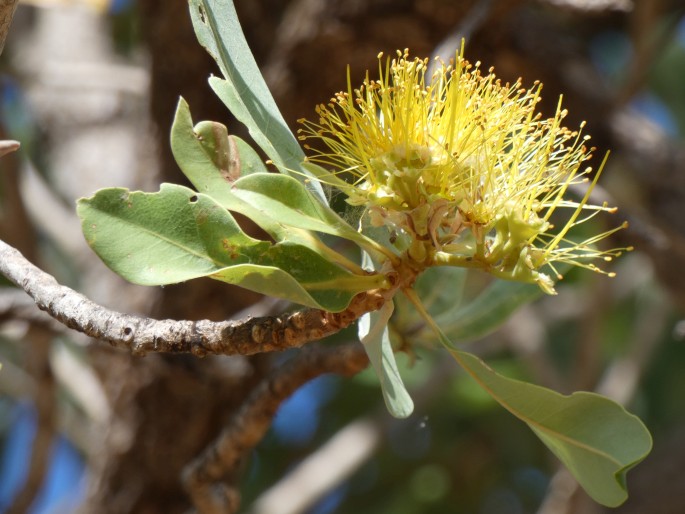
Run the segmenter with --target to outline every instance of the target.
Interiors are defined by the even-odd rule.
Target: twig
[[[546,2],[557,7],[565,8],[586,13],[601,13],[605,11],[611,11],[626,12],[630,11],[634,8],[634,4],[633,0],[546,0]]]
[[[356,374],[368,365],[368,358],[362,346],[358,342],[330,348],[317,347],[304,350],[281,367],[276,367],[269,376],[256,387],[232,420],[210,447],[188,465],[184,473],[184,484],[200,514],[224,514],[236,512],[239,505],[240,497],[238,489],[230,485],[218,483],[234,471],[247,453],[257,445],[271,425],[273,418],[282,402],[308,381],[324,373],[333,373],[349,376]]]
[[[666,11],[666,2],[659,0],[653,0],[649,2],[636,2],[631,19],[633,27],[632,34],[632,43],[634,55],[629,65],[624,82],[616,94],[617,105],[625,105],[644,88],[655,63],[664,52],[669,43],[676,37],[680,23],[685,13],[685,7],[675,8],[670,16],[662,16]]]
[[[371,291],[358,294],[346,310],[338,313],[331,313],[318,309],[308,308],[284,315],[253,318],[240,321],[213,322],[208,320],[192,321],[159,320],[120,313],[106,308],[95,303],[71,289],[58,283],[53,277],[32,264],[15,249],[0,240],[0,272],[34,299],[37,306],[68,327],[109,343],[115,347],[129,350],[135,355],[144,355],[151,352],[170,353],[191,353],[197,356],[210,354],[223,355],[249,355],[297,347],[333,334],[348,326],[367,312],[379,309],[386,300],[382,291]]]
[[[270,488],[263,492],[247,510],[247,514],[296,514],[308,511],[327,493],[342,483],[367,461],[368,461],[385,441],[385,434],[393,423],[405,423],[390,417],[383,405],[378,411],[355,420],[341,429],[323,445],[297,465],[284,477]],[[454,360],[442,359],[432,369],[430,377],[424,384],[412,392],[417,414],[424,410],[454,377],[455,373],[462,372]]]
[[[484,24],[490,14],[493,5],[493,0],[478,0],[470,9],[459,24],[447,37],[443,39],[433,51],[433,57],[449,63],[455,56],[455,51],[458,51],[464,40],[470,40],[472,35]],[[436,63],[435,58],[430,60],[427,76],[431,77]]]
[[[249,514],[268,514],[272,513],[289,514],[304,512],[326,493],[345,480],[375,453],[382,443],[384,424],[379,420],[379,416],[367,416],[355,420],[343,428],[315,452],[301,463],[283,479],[261,495],[249,509]]]

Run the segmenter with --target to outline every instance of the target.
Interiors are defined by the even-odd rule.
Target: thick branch
[[[368,365],[368,358],[362,344],[356,343],[335,347],[317,347],[303,351],[295,356],[284,365],[276,368],[249,396],[230,424],[208,448],[188,466],[184,473],[184,484],[200,514],[228,514],[238,511],[240,496],[236,488],[220,483],[230,474],[235,471],[241,461],[261,440],[269,428],[280,405],[300,387],[314,378],[325,373],[333,373],[349,376],[356,374]]]
[[[34,299],[38,307],[69,328],[82,332],[91,337],[108,342],[115,347],[127,349],[136,355],[144,355],[150,352],[173,353],[191,353],[200,357],[208,354],[225,355],[249,355],[297,347],[335,333],[348,326],[365,313],[379,309],[386,300],[381,291],[372,291],[361,293],[354,298],[346,310],[336,313],[310,308],[278,316],[250,318],[245,320],[216,322],[206,320],[196,321],[157,320],[120,313],[104,308],[69,288],[60,284],[51,276],[30,263],[15,249],[0,240],[0,272]]]

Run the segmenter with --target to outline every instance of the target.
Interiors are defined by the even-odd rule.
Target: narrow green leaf
[[[131,192],[122,188],[101,190],[93,198],[79,200],[78,211],[87,241],[105,263],[115,271],[132,282],[147,285],[168,284],[205,276],[232,283],[262,293],[334,312],[344,310],[356,293],[383,286],[384,278],[379,275],[356,275],[325,259],[308,247],[291,242],[271,243],[254,239],[244,234],[228,211],[210,197],[177,185],[163,184],[159,193]]]
[[[540,288],[534,285],[498,280],[492,282],[474,298],[466,300],[462,298],[464,282],[467,274],[474,271],[453,267],[435,267],[427,270],[419,276],[414,288],[428,312],[449,339],[463,343],[481,338],[499,328],[517,309],[539,297],[541,293]],[[393,327],[400,332],[427,343],[437,343],[439,338],[430,325],[426,324],[422,316],[405,297],[401,296],[396,300],[399,314],[393,320]]]
[[[323,205],[312,196],[301,183],[290,177],[283,175],[264,173],[258,173],[243,178],[235,183],[232,193],[245,202],[276,219],[291,226],[330,234],[346,238],[357,238],[358,233],[328,207]]]
[[[626,472],[644,459],[651,449],[652,441],[650,434],[640,419],[626,411],[622,406],[600,395],[586,392],[577,392],[567,396],[539,386],[508,378],[495,372],[476,356],[456,349],[449,340],[444,339],[444,343],[457,361],[497,402],[527,424],[554,454],[560,459],[590,496],[599,503],[614,508],[627,500]]]
[[[288,176],[268,173],[256,173],[239,179],[233,186],[231,194],[242,201],[247,211],[240,211],[241,207],[236,205],[235,209],[254,219],[253,214],[259,219],[266,216],[292,227],[329,234],[353,241],[367,251],[374,252],[374,255],[386,255],[390,252],[358,232],[348,224],[330,208],[319,203],[301,183]]]
[[[428,311],[434,318],[444,313],[451,317],[454,312],[462,307],[464,291],[466,280],[469,270],[464,268],[450,267],[433,267],[428,269],[419,276],[414,287]]]
[[[302,163],[302,167],[308,171],[323,184],[326,184],[344,192],[352,188],[352,185],[342,179],[336,174],[310,161],[306,161]]]
[[[296,138],[285,122],[263,78],[246,41],[233,4],[232,0],[189,0],[192,22],[199,42],[217,62],[226,80],[212,77],[209,84],[238,120],[245,124],[254,140],[269,157],[281,172],[288,174],[292,173],[301,180],[310,173],[302,166],[305,156]],[[328,204],[320,184],[313,180],[309,185],[319,201]]]
[[[404,385],[398,369],[389,336],[388,323],[393,311],[393,302],[388,300],[379,311],[365,314],[358,322],[358,329],[359,337],[365,348],[373,369],[378,377],[386,406],[391,415],[397,418],[406,418],[413,412],[414,404]]]
[[[461,306],[455,304],[456,308],[445,310],[433,318],[449,339],[461,342],[471,341],[485,336],[499,327],[517,310],[523,305],[527,304],[541,296],[541,290],[537,285],[501,280],[494,280],[477,297]]]

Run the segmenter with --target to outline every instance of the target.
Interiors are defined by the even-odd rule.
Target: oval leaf
[[[332,289],[309,292],[290,274],[274,266],[243,264],[224,268],[208,276],[214,279],[242,287],[266,295],[282,298],[297,304],[323,309],[332,312],[339,312],[348,306],[352,296],[341,291]]]
[[[159,193],[132,192],[123,188],[102,189],[90,198],[78,200],[77,211],[82,220],[82,228],[87,241],[105,263],[124,278],[141,285],[155,285],[175,283],[211,274],[227,266],[248,262],[244,252],[249,247],[270,245],[245,235],[229,213],[207,197],[180,186],[162,184]],[[224,249],[221,242],[230,242],[230,248],[239,248],[234,252]]]
[[[385,279],[380,275],[356,275],[325,259],[309,248],[293,243],[271,243],[254,239],[244,234],[228,211],[209,197],[180,186],[163,184],[159,193],[131,192],[123,188],[100,190],[93,198],[79,200],[78,211],[87,241],[108,266],[128,280],[145,285],[168,284],[205,276],[228,282],[263,293],[334,312],[344,310],[356,293],[383,286]]]
[[[626,411],[622,406],[598,394],[586,392],[577,392],[567,396],[539,386],[508,378],[495,372],[476,356],[456,349],[446,340],[449,350],[462,367],[501,405],[527,424],[554,454],[560,459],[590,496],[597,502],[606,506],[615,507],[627,500],[626,479],[627,471],[645,458],[651,449],[652,441],[650,434],[640,419]]]

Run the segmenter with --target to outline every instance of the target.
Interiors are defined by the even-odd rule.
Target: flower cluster
[[[348,91],[336,94],[328,104],[317,106],[318,123],[301,120],[300,140],[319,140],[321,150],[306,145],[312,162],[334,170],[317,178],[346,193],[348,204],[364,207],[371,225],[387,227],[398,240],[399,249],[417,271],[433,265],[454,265],[480,268],[498,277],[539,284],[547,293],[554,293],[554,280],[541,270],[547,266],[556,278],[561,278],[555,263],[566,263],[600,271],[591,261],[597,259],[612,260],[621,250],[600,251],[593,245],[624,225],[577,243],[568,238],[569,231],[601,211],[615,211],[607,206],[587,203],[602,167],[590,181],[591,168],[585,165],[592,152],[585,144],[589,137],[561,126],[566,113],[559,105],[554,118],[544,119],[534,110],[540,98],[541,83],[528,90],[519,83],[502,84],[492,71],[482,73],[479,64],[472,65],[459,54],[451,65],[435,60],[435,71],[428,77],[429,59],[410,59],[406,50],[391,61],[380,58],[379,79],[366,79],[358,89],[353,89],[348,75]],[[579,201],[568,198],[569,186],[587,182],[586,195]],[[565,220],[559,229],[552,227],[557,218]],[[567,214],[562,219],[558,212],[563,208]]]

